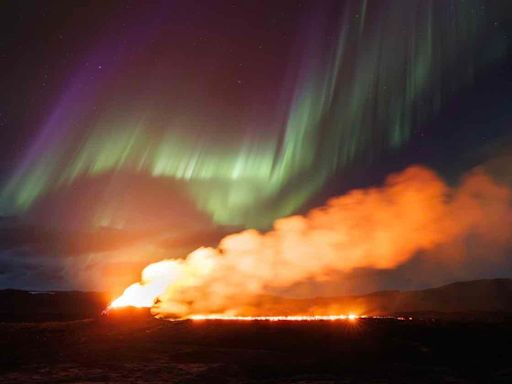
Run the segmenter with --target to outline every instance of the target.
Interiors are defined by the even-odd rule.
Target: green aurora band
[[[474,0],[462,1],[428,1],[420,0],[371,2],[365,1],[348,1],[341,7],[336,18],[324,11],[309,20],[295,74],[293,90],[281,108],[287,119],[277,130],[235,135],[220,144],[183,119],[165,122],[171,112],[132,103],[124,107],[121,93],[114,109],[107,102],[94,119],[86,118],[88,103],[75,102],[92,96],[85,94],[63,98],[46,125],[52,133],[43,133],[5,184],[0,196],[0,206],[3,213],[24,213],[43,196],[71,185],[81,178],[90,178],[117,172],[139,173],[156,178],[166,178],[182,182],[199,209],[209,215],[217,224],[264,228],[276,219],[297,211],[336,174],[355,162],[371,162],[384,152],[402,147],[415,132],[416,127],[427,122],[456,91],[471,81],[477,68],[498,58],[504,50],[504,44],[486,45],[491,23],[483,2]],[[107,210],[99,203],[96,224],[109,225],[115,220],[106,214]],[[101,84],[97,84],[93,93],[101,92]],[[156,114],[160,124],[154,124]]]

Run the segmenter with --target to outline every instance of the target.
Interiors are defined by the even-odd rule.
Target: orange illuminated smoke
[[[122,295],[110,305],[115,308],[125,306],[150,307],[153,314],[167,318],[190,318],[199,314],[260,315],[294,313],[293,309],[283,312],[267,310],[260,299],[274,292],[278,292],[305,281],[321,281],[336,273],[343,274],[359,268],[390,269],[405,263],[419,252],[429,252],[443,247],[449,263],[452,256],[455,265],[460,259],[456,252],[445,252],[452,245],[462,244],[462,240],[469,235],[496,246],[509,240],[511,190],[477,170],[466,176],[457,188],[446,185],[432,170],[418,166],[413,166],[400,173],[389,176],[382,187],[355,190],[330,200],[326,205],[312,210],[305,215],[296,215],[277,220],[271,230],[264,233],[254,230],[247,230],[224,237],[216,248],[208,247],[199,248],[182,259],[164,260],[147,266],[142,273],[141,281],[128,287]],[[294,312],[321,315],[340,312],[323,308]],[[290,320],[310,319],[301,317],[278,317]],[[358,308],[357,313],[364,313],[366,308]]]

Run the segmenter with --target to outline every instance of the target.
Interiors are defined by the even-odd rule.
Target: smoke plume
[[[143,271],[141,282],[130,286],[120,298],[113,302],[113,306],[133,305],[151,306],[154,313],[161,316],[183,316],[214,313],[242,314],[250,308],[254,298],[288,287],[306,280],[322,281],[335,273],[349,272],[357,268],[392,269],[402,265],[420,252],[425,251],[432,257],[443,257],[456,264],[464,257],[464,247],[459,246],[469,236],[494,247],[502,247],[509,243],[511,216],[511,191],[488,176],[478,168],[465,176],[457,187],[450,187],[431,170],[420,166],[412,166],[401,172],[390,175],[381,187],[355,190],[330,200],[323,206],[312,210],[304,216],[296,215],[277,220],[271,231],[264,233],[253,230],[247,230],[228,236],[221,240],[217,248],[200,248],[181,260],[165,260],[150,265]]]

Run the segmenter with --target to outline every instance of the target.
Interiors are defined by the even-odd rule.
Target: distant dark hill
[[[458,282],[436,288],[417,291],[399,292],[392,293],[387,301],[381,301],[375,299],[376,307],[388,311],[409,311],[413,312],[424,311],[453,312],[476,311],[512,311],[512,279],[489,279],[464,282]],[[376,295],[371,295],[368,297],[373,297]]]
[[[44,292],[32,292],[8,289],[6,290],[0,290],[0,321],[65,321],[85,319],[99,316],[108,303],[106,294],[95,292],[66,291]]]
[[[315,314],[342,314],[353,313],[371,315],[394,315],[398,314],[425,315],[434,317],[479,318],[499,313],[512,314],[512,279],[488,279],[454,283],[436,288],[413,291],[383,291],[360,296],[350,296],[303,299],[291,299],[268,296],[260,297],[244,310],[244,314],[259,315]],[[101,293],[72,291],[68,292],[31,292],[16,290],[1,290],[0,295],[0,321],[64,321],[98,317],[108,304],[107,296]]]
[[[254,314],[258,314],[263,311],[268,314],[298,313],[333,314],[353,313],[371,315],[378,315],[430,313],[431,315],[456,314],[484,312],[491,313],[512,313],[512,279],[487,279],[454,283],[436,288],[413,291],[382,291],[360,296],[327,297],[308,299],[286,299],[275,297],[261,297],[253,306]]]

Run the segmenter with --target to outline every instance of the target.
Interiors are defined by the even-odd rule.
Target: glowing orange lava
[[[345,320],[354,321],[365,317],[352,314],[346,315],[328,315],[324,316],[318,315],[301,315],[279,316],[240,316],[218,315],[193,315],[187,318],[189,319],[194,320],[212,320],[235,321],[305,321],[336,321]]]

